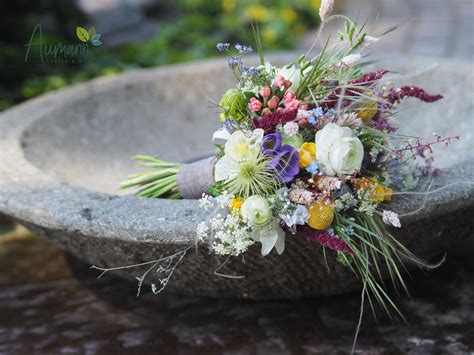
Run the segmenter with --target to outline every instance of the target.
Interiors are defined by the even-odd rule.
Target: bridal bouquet
[[[122,188],[139,187],[138,195],[143,197],[200,198],[201,207],[209,210],[209,218],[197,225],[197,240],[207,243],[213,253],[230,256],[240,256],[257,243],[263,257],[273,252],[283,254],[287,238],[304,238],[333,251],[340,262],[360,275],[370,301],[396,308],[384,289],[381,270],[387,270],[394,283],[405,286],[399,267],[407,260],[422,263],[392,235],[391,229],[402,227],[397,213],[388,209],[385,204],[397,196],[395,190],[414,189],[419,175],[437,173],[432,167],[431,145],[435,143],[449,143],[452,138],[443,139],[437,135],[430,140],[398,134],[397,107],[401,100],[412,97],[428,103],[441,99],[442,95],[431,95],[417,86],[396,87],[385,78],[391,74],[390,69],[366,70],[372,45],[380,39],[364,32],[364,27],[345,18],[344,30],[338,33],[336,44],[325,43],[321,52],[312,58],[312,50],[280,68],[265,60],[256,28],[256,47],[261,63],[255,66],[244,65],[244,56],[253,51],[252,47],[240,44],[218,43],[217,50],[230,53],[228,64],[238,83],[222,96],[218,105],[221,124],[211,138],[216,147],[215,156],[189,164],[174,164],[149,156],[135,157],[149,170],[132,176],[122,184]],[[320,13],[323,21],[328,18],[331,8],[323,8]]]

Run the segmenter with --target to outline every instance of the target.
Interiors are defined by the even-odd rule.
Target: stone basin
[[[130,157],[136,154],[152,154],[171,161],[188,161],[209,155],[212,149],[210,137],[217,124],[217,110],[208,100],[217,101],[224,91],[235,83],[223,59],[202,62],[151,69],[131,71],[114,77],[102,78],[45,95],[17,106],[0,115],[0,213],[8,215],[90,264],[112,267],[154,260],[195,244],[195,226],[207,216],[194,200],[141,199],[117,188],[119,182],[137,169]],[[407,131],[428,137],[435,131],[443,136],[461,134],[463,139],[447,148],[436,147],[441,174],[432,180],[420,183],[420,193],[431,183],[430,193],[396,197],[390,208],[402,214],[414,212],[401,219],[404,227],[396,232],[400,240],[419,257],[430,258],[467,239],[473,227],[474,193],[472,98],[473,69],[470,64],[455,61],[437,60],[439,64],[435,69],[404,80],[444,94],[445,99],[429,105],[408,100],[399,116]],[[288,237],[286,252],[281,256],[272,254],[264,258],[259,255],[259,247],[255,246],[242,258],[231,259],[218,272],[245,277],[237,279],[216,276],[214,272],[226,259],[210,255],[205,246],[199,245],[188,252],[168,285],[169,290],[187,294],[256,299],[298,298],[343,293],[360,287],[360,281],[349,271],[336,262],[333,254],[329,251],[326,265],[321,247],[300,238]],[[419,74],[432,63],[432,59],[404,57],[399,60],[385,59],[382,65],[404,73]],[[295,58],[295,54],[279,54],[270,58],[274,63],[284,64]],[[139,269],[119,273],[128,278],[140,275]]]

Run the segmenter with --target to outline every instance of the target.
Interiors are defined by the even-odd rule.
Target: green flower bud
[[[283,135],[283,136],[282,140],[283,144],[288,144],[294,148],[297,149],[303,144],[303,137],[299,134],[297,134],[290,137]]]
[[[237,123],[242,123],[246,117],[246,107],[247,101],[245,96],[239,89],[233,88],[235,89],[230,89],[224,94],[219,103],[221,112],[220,114],[221,122],[224,122],[225,118],[228,118],[235,121]]]

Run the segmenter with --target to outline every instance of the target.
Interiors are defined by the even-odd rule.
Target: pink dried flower
[[[277,96],[273,96],[270,100],[268,100],[267,104],[268,108],[273,109],[275,109],[278,105],[280,100]]]
[[[388,133],[393,133],[397,131],[398,127],[392,125],[387,118],[378,118],[370,121],[369,120],[369,125],[380,131],[384,131]]]
[[[442,138],[442,137],[435,133],[434,134],[435,140],[425,143],[421,142],[421,138],[417,138],[413,141],[405,141],[406,145],[403,147],[395,151],[395,153],[399,159],[403,159],[403,152],[410,152],[412,156],[412,159],[416,159],[416,155],[422,153],[421,156],[423,157],[427,154],[433,153],[432,145],[441,143],[447,146],[454,140],[459,140],[461,136],[451,136],[446,138]]]
[[[308,111],[304,109],[299,109],[297,115],[296,119],[299,120],[304,119],[308,119],[310,116],[309,111]]]
[[[290,111],[297,110],[299,105],[300,101],[295,99],[296,100],[293,100],[285,101],[285,109]]]
[[[260,110],[262,106],[262,102],[257,99],[258,98],[252,97],[249,102],[248,106],[250,110],[256,112]]]
[[[350,255],[354,254],[353,250],[342,240],[336,236],[332,236],[329,232],[323,231],[315,230],[309,227],[303,226],[297,230],[307,239],[311,241],[316,242],[330,249],[343,252]]]
[[[284,126],[283,129],[286,135],[289,137],[295,136],[299,131],[299,124],[293,121],[289,121],[291,122],[287,122]]]
[[[266,87],[262,87],[260,91],[260,95],[265,99],[269,97],[271,94],[271,89],[269,87],[265,86]]]
[[[318,187],[321,191],[328,192],[335,190],[340,189],[342,185],[342,181],[339,178],[331,176],[323,176],[318,180],[317,185]]]
[[[419,87],[413,86],[405,86],[398,89],[391,89],[388,94],[387,101],[391,103],[398,103],[406,97],[415,97],[425,102],[429,103],[437,101],[443,98],[443,95],[432,95],[428,94],[425,90]]]
[[[278,87],[280,87],[284,86],[285,78],[281,75],[277,75],[274,80],[274,85]]]
[[[389,72],[389,70],[387,69],[379,69],[379,70],[367,73],[363,75],[357,79],[351,81],[351,84],[355,85],[370,86],[368,87],[375,85],[385,74]]]
[[[296,100],[296,94],[294,92],[287,90],[289,91],[286,91],[283,98],[285,102],[288,101]]]
[[[310,191],[309,191],[304,188],[294,188],[289,191],[288,196],[290,200],[291,201],[298,204],[308,205],[312,203],[315,199],[315,195]]]

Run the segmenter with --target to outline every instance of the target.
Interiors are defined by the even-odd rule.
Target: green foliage
[[[130,68],[156,66],[199,59],[217,55],[215,45],[219,42],[243,43],[255,46],[252,30],[252,22],[258,25],[265,49],[290,49],[297,43],[296,39],[308,29],[317,25],[320,0],[299,0],[290,3],[282,0],[210,0],[177,0],[172,7],[163,9],[174,18],[160,25],[156,34],[153,38],[141,42],[124,44],[113,48],[92,47],[89,52],[91,56],[87,62],[79,64],[40,63],[38,58],[27,63],[23,63],[24,51],[23,43],[27,42],[35,23],[22,24],[21,28],[24,33],[13,42],[0,41],[0,70],[4,79],[0,85],[0,111],[26,99],[72,84],[83,82],[98,76],[114,74]],[[55,32],[58,36],[54,38],[43,32],[43,42],[48,43],[62,42],[70,43],[78,38],[84,42],[91,41],[96,35],[96,30],[92,27],[88,30],[82,27],[70,26],[70,33]],[[73,17],[81,23],[87,23],[75,13]],[[106,44],[108,39],[101,38]],[[62,15],[61,20],[68,16]]]

